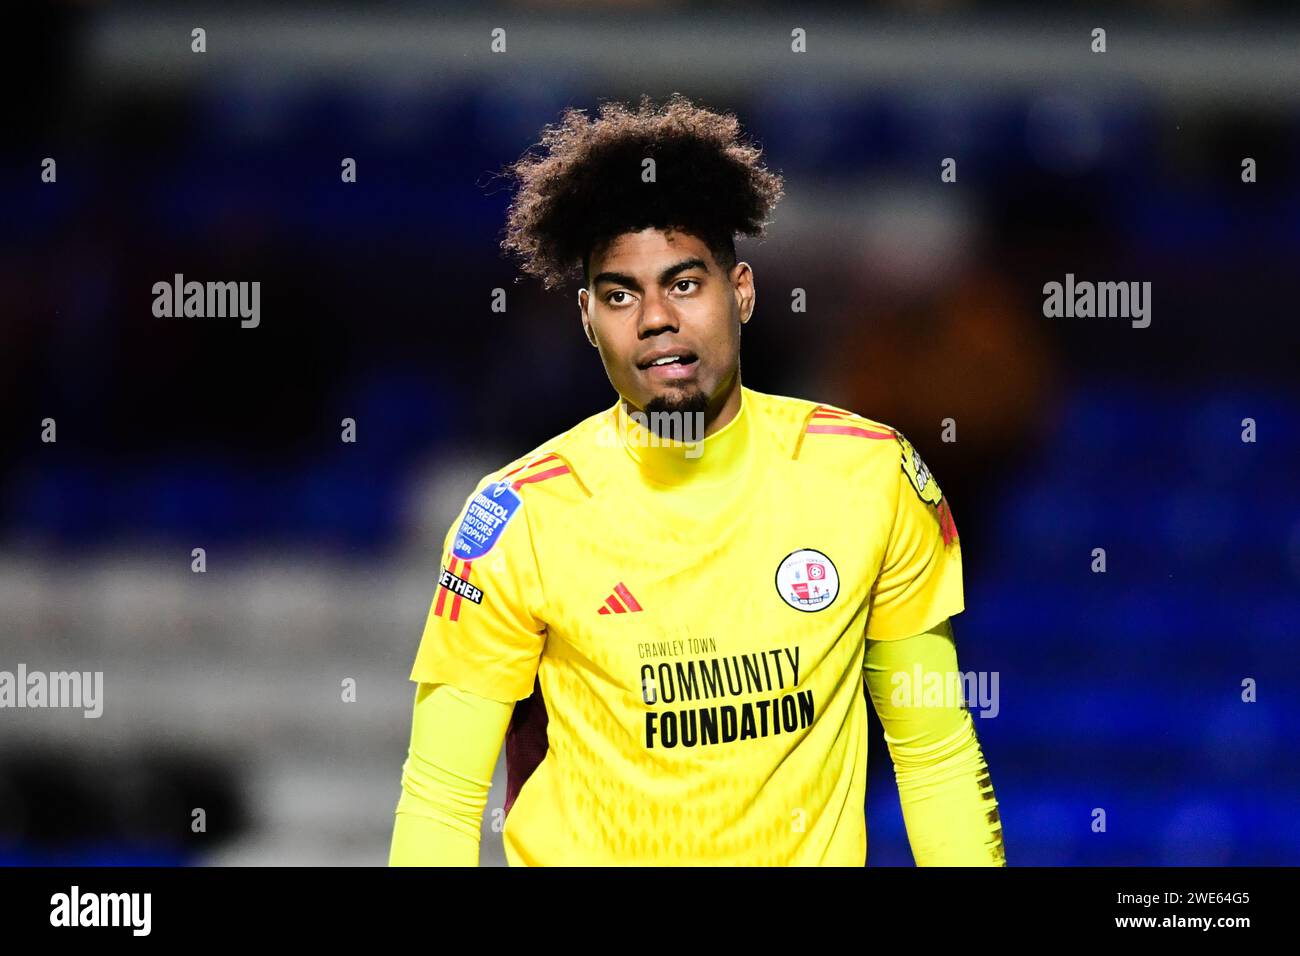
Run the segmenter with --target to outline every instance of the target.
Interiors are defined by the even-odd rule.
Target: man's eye
[[[614,296],[628,296],[627,292],[623,290],[616,290],[606,295],[606,303],[613,305],[618,305],[625,304],[625,300],[615,301]]]
[[[692,287],[700,285],[699,280],[693,279],[679,279],[674,284],[674,288],[681,292],[687,292],[692,291]],[[689,288],[682,288],[685,284]]]

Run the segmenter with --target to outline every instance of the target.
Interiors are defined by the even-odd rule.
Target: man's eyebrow
[[[708,272],[708,265],[702,258],[693,257],[681,261],[661,272],[659,278],[659,283],[663,285],[668,283],[677,275],[684,271],[692,269],[701,269]]]
[[[601,272],[592,279],[592,286],[593,288],[603,282],[609,282],[614,284],[627,286],[637,291],[642,291],[641,287],[637,280],[631,276],[614,272]]]
[[[667,284],[677,275],[684,271],[692,269],[702,269],[708,272],[708,264],[701,257],[693,257],[681,261],[663,270],[658,277],[659,285]],[[638,281],[632,276],[614,272],[600,272],[592,281],[593,288],[603,282],[608,282],[627,287],[636,291],[643,291]]]

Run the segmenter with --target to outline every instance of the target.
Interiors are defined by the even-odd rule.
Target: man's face
[[[592,253],[589,268],[592,284],[578,293],[582,322],[589,341],[598,348],[609,379],[619,394],[636,408],[645,411],[709,411],[712,417],[738,386],[740,327],[753,312],[754,292],[751,268],[741,261],[724,273],[704,241],[688,233],[649,228],[623,234]]]

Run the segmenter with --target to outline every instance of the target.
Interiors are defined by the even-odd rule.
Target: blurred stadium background
[[[593,10],[561,3],[292,6],[69,4],[13,26],[0,180],[0,670],[104,670],[106,706],[97,721],[73,711],[0,710],[0,863],[383,864],[414,695],[406,677],[431,597],[442,535],[476,478],[614,400],[580,329],[572,296],[520,282],[495,248],[508,195],[494,176],[567,107],[678,91],[737,114],[788,182],[767,241],[741,247],[756,269],[759,299],[743,352],[746,385],[838,404],[902,428],[923,452],[951,498],[965,553],[968,611],[956,620],[962,669],[1000,673],[1000,714],[975,721],[991,766],[1013,864],[1300,864],[1300,679],[1295,629],[1300,615],[1300,323],[1300,24],[1292,3],[1109,4],[893,3],[850,17],[830,5],[639,3]],[[262,282],[262,326],[244,331],[235,320],[154,318],[151,286],[174,275]],[[1153,323],[1042,317],[1042,285],[1065,277],[1153,283]],[[910,864],[888,758],[873,724],[868,813],[871,865]],[[482,862],[504,862],[488,812]],[[341,158],[357,158],[359,183],[339,183]],[[939,162],[958,158],[958,183],[939,183]],[[808,29],[808,53],[790,53],[791,28]],[[45,156],[58,160],[58,185],[38,181]],[[492,28],[507,29],[507,54],[488,52]],[[1089,52],[1092,28],[1107,29],[1108,53]],[[193,27],[207,30],[207,54],[189,52]],[[1259,182],[1241,183],[1242,158],[1257,159]],[[808,313],[790,312],[793,288],[807,290]],[[356,419],[358,442],[340,442],[342,418]],[[42,419],[56,419],[58,443],[41,443]],[[1258,443],[1239,440],[1245,417],[1258,421]],[[1107,549],[1108,573],[1090,572],[1095,547]],[[508,312],[489,311],[496,287],[508,289]],[[1239,700],[1246,677],[1258,680],[1258,703]],[[207,810],[207,833],[190,832],[194,807]],[[957,420],[957,442],[939,441],[943,418]],[[194,547],[206,549],[207,573],[190,572]],[[1107,832],[1091,832],[1096,807],[1107,810]],[[344,679],[357,681],[357,702],[341,702]],[[501,771],[488,810],[503,802]]]

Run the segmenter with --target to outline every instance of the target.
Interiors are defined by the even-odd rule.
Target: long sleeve
[[[942,695],[938,703],[921,694],[926,688],[960,687],[951,624],[946,620],[930,631],[894,641],[867,640],[865,676],[869,693],[882,724],[894,767],[906,829],[917,866],[1006,866],[1001,822],[989,772],[969,713],[960,695]],[[921,676],[921,686],[916,686],[918,675],[937,675],[929,680]]]
[[[403,766],[401,796],[397,805],[389,862],[390,866],[476,866],[478,862],[481,825],[494,770],[515,705],[478,696],[452,685],[420,683],[417,688],[408,757]]]

